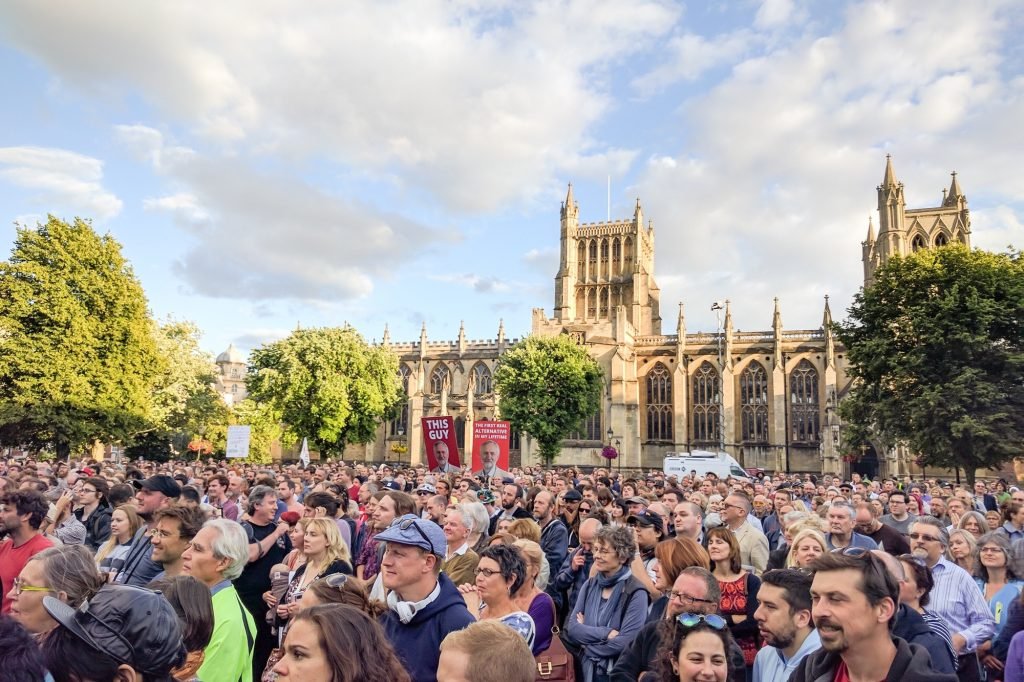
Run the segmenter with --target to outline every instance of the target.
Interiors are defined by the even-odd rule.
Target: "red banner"
[[[484,420],[473,422],[473,433],[472,474],[476,476],[483,474],[489,479],[494,478],[508,478],[512,476],[507,470],[509,466],[509,454],[510,424],[506,421],[492,421]]]
[[[460,470],[460,460],[456,439],[454,418],[450,416],[441,416],[437,417],[422,417],[421,422],[429,471],[433,473],[443,473],[456,472]]]

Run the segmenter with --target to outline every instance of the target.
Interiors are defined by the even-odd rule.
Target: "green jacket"
[[[204,662],[197,672],[199,679],[212,682],[252,682],[253,643],[256,632],[253,617],[243,605],[234,587],[228,582],[228,586],[215,591],[212,598],[214,618],[214,627],[210,643],[205,650]]]

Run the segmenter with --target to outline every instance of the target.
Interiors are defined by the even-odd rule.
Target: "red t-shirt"
[[[0,585],[2,585],[2,607],[0,613],[7,614],[10,610],[11,605],[7,595],[12,588],[14,580],[31,557],[53,545],[52,541],[41,534],[37,534],[21,546],[15,547],[11,538],[0,543]]]
[[[832,682],[850,682],[850,679],[847,667],[845,661],[841,657]],[[880,681],[885,682],[885,680]]]

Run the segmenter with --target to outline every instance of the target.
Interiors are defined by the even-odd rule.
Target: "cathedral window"
[[[790,376],[791,442],[812,444],[820,442],[820,413],[818,379],[818,372],[808,360],[804,359],[799,363]]]
[[[667,368],[660,361],[648,374],[646,380],[646,394],[647,440],[652,441],[673,441],[673,411],[672,377]]]
[[[581,424],[577,431],[570,433],[567,439],[579,441],[602,441],[600,411],[600,407],[598,410]]]
[[[924,249],[926,246],[924,238],[920,235],[915,235],[912,241],[911,247],[914,252]]]
[[[489,394],[493,392],[492,385],[492,374],[488,367],[483,363],[479,363],[474,366],[471,377],[474,384],[474,391],[479,394]]]
[[[599,297],[600,318],[607,318],[609,313],[609,308],[608,304],[609,298],[609,291],[607,287],[602,287],[599,291],[598,295]]]
[[[596,279],[598,270],[598,248],[596,240],[591,240],[589,246],[589,279]]]
[[[398,376],[401,382],[403,393],[403,404],[400,412],[398,416],[390,422],[390,435],[395,437],[409,434],[408,426],[409,418],[408,390],[411,371],[407,365],[403,364],[399,366]]]
[[[766,371],[761,363],[754,361],[741,373],[740,380],[741,432],[743,442],[764,443],[768,442],[768,400],[767,377]]]
[[[586,245],[581,242],[578,246],[578,255],[577,253],[578,267],[577,278],[582,279],[586,272]]]
[[[941,233],[936,236],[934,243],[936,247],[941,247],[947,245],[948,240],[945,234]]]
[[[693,440],[704,445],[718,446],[720,442],[721,424],[720,426],[721,404],[720,377],[717,370],[709,362],[704,361],[694,374],[693,381]]]
[[[633,251],[633,244],[631,238],[627,237],[623,243],[623,255],[624,271],[628,272],[632,269]]]
[[[454,419],[454,425],[456,441],[456,445],[460,452],[463,459],[460,459],[460,464],[467,455],[464,451],[465,447],[465,431],[466,421],[464,417],[459,416]]]
[[[587,293],[587,319],[596,319],[597,315],[597,295],[596,289],[590,288]]]
[[[439,363],[431,373],[430,384],[431,393],[441,393],[446,381],[449,377],[449,371],[447,367],[444,363]]]
[[[613,276],[621,274],[621,244],[620,239],[616,237],[612,243],[612,272]]]

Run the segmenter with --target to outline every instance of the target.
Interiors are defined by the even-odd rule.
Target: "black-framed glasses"
[[[477,567],[479,568],[474,569],[474,575],[478,576],[483,575],[485,578],[489,578],[500,573],[500,571],[492,569]]]
[[[722,630],[727,627],[727,622],[725,618],[717,614],[705,614],[683,613],[676,617],[677,622],[686,627],[694,627],[703,621],[715,630]]]
[[[430,539],[422,529],[415,523],[419,519],[412,518],[408,518],[397,522],[398,530],[406,531],[411,527],[429,544],[431,554],[438,554],[435,547]]]
[[[709,605],[717,603],[712,600],[694,597],[685,593],[673,590],[669,594],[670,599],[679,601],[685,604],[707,604]]]

